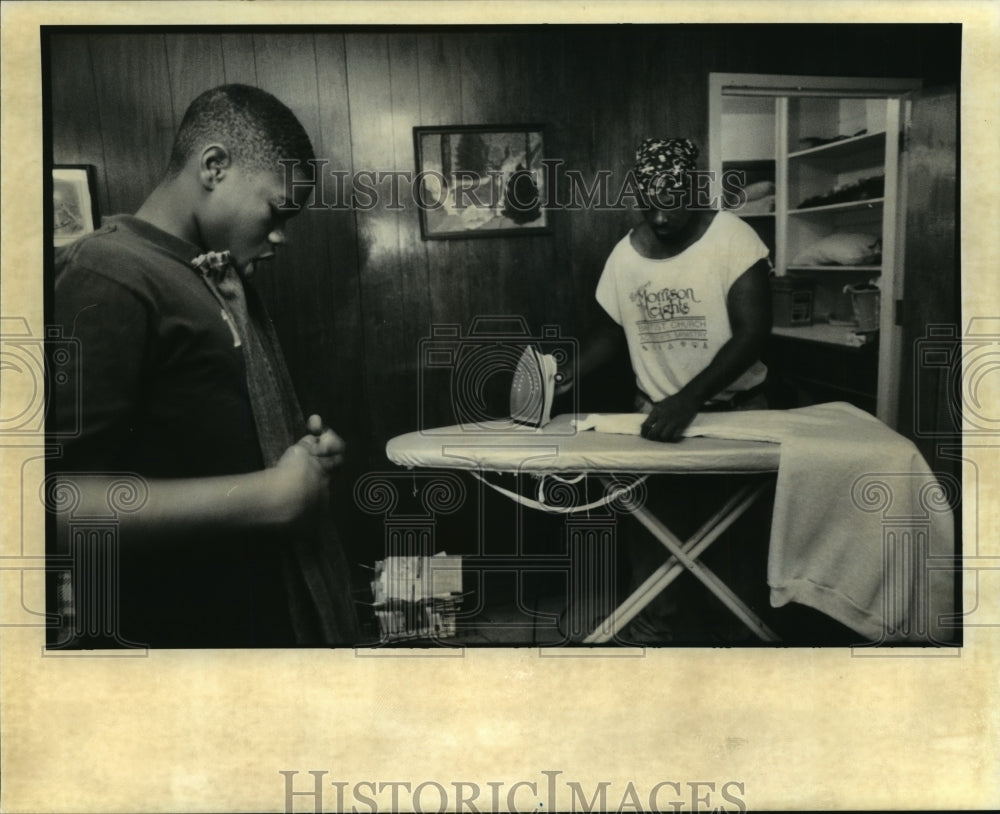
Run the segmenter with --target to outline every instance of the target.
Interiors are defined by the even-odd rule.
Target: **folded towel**
[[[697,415],[684,435],[778,442],[781,446],[769,551],[768,572],[772,606],[779,607],[793,601],[814,607],[873,641],[949,641],[952,637],[947,616],[954,610],[952,558],[954,554],[954,522],[940,485],[915,446],[871,415],[845,403],[831,403],[791,410],[765,410]],[[639,435],[645,414],[588,415],[576,428]]]
[[[584,419],[576,419],[573,423],[578,431],[593,430],[597,432],[612,434],[641,435],[641,426],[647,417],[646,413],[631,413],[629,414],[588,414]]]
[[[802,408],[798,410],[753,410],[698,414],[683,433],[685,437],[712,437],[733,440],[767,441],[780,443],[787,433],[789,416],[794,414],[796,423],[803,428],[823,426],[828,421],[823,417],[810,414],[814,408]],[[593,430],[597,432],[616,434],[640,435],[642,425],[649,415],[645,413],[625,413],[621,414],[591,414],[574,422],[576,429],[580,431]]]
[[[775,206],[775,195],[769,195],[758,199],[748,201],[741,207],[735,211],[744,216],[750,215],[769,214],[774,212]]]
[[[775,194],[775,185],[773,181],[760,181],[746,185],[743,189],[746,201],[750,202]]]

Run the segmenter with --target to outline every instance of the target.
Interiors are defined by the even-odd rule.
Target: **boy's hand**
[[[344,442],[332,430],[325,426],[320,416],[314,414],[308,418],[307,427],[309,433],[287,449],[273,470],[274,492],[278,508],[275,520],[281,524],[295,525],[308,520],[329,498],[330,474],[343,462]]]
[[[320,415],[312,414],[307,421],[308,435],[303,437],[298,443],[316,458],[327,474],[343,463],[345,446],[343,440],[324,424]]]
[[[273,519],[281,525],[296,525],[306,520],[322,507],[329,498],[329,475],[322,458],[312,454],[303,439],[286,450],[273,469],[269,470],[272,480],[276,513]]]

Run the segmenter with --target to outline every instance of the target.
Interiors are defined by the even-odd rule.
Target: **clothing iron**
[[[553,355],[543,354],[533,346],[528,345],[521,356],[514,373],[510,398],[510,407],[511,419],[516,423],[538,428],[549,424],[556,383],[560,378],[557,373],[557,362]]]

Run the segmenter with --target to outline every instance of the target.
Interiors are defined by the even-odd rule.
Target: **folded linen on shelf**
[[[775,185],[773,181],[766,180],[747,184],[743,189],[744,196],[747,202],[755,201],[775,194]]]
[[[774,212],[775,204],[775,195],[771,194],[760,198],[749,200],[741,207],[737,211],[741,216],[754,215],[769,214]]]

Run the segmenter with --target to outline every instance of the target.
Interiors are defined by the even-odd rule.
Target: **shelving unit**
[[[857,201],[828,204],[788,210],[788,215],[795,216],[823,215],[831,213],[849,213],[855,211],[869,211],[880,207],[885,203],[884,198],[876,198]]]
[[[861,147],[866,147],[871,144],[880,143],[876,149],[880,152],[884,148],[885,130],[883,130],[835,140],[829,143],[813,146],[790,152],[788,156],[791,159],[822,156],[831,158],[835,160],[842,156],[856,151]]]
[[[744,191],[748,188],[761,188],[762,184],[770,185],[770,190],[741,208],[733,211],[753,226],[770,250],[772,264],[775,258],[776,240],[775,203],[776,157],[775,127],[776,99],[733,96],[726,100],[726,111],[728,116],[738,116],[742,126],[742,132],[720,132],[722,161],[719,170],[727,175],[727,189]],[[736,183],[736,173],[740,174],[741,183]],[[728,208],[720,196],[723,208]]]
[[[902,189],[899,181],[900,147],[905,95],[921,86],[916,80],[731,74],[710,74],[710,164],[722,209],[731,204],[729,170],[744,169],[761,174],[773,167],[774,213],[741,215],[769,247],[775,274],[813,292],[813,325],[775,326],[771,351],[775,360],[800,381],[831,383],[821,395],[826,398],[838,392],[894,426],[898,402],[900,335],[895,320],[895,303],[902,299]],[[851,300],[844,287],[873,283],[880,289],[881,307],[877,332],[857,335],[845,324],[854,316]],[[836,242],[826,253],[818,251]]]
[[[851,326],[826,323],[815,323],[808,326],[776,326],[771,330],[774,335],[848,348],[859,348],[869,344],[869,341],[860,341]]]
[[[787,266],[787,271],[807,271],[840,272],[853,272],[880,273],[882,265],[823,265],[813,264],[811,265],[791,265]]]

